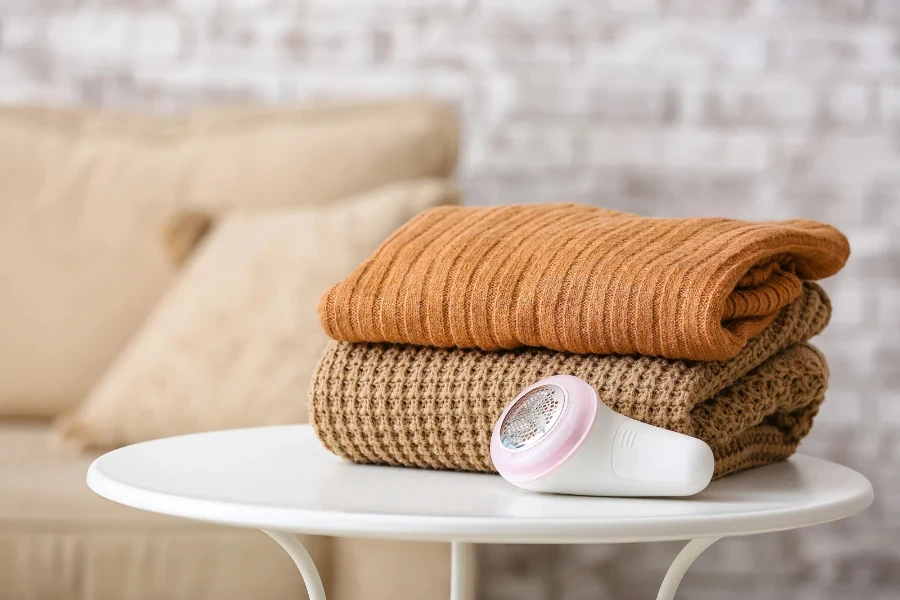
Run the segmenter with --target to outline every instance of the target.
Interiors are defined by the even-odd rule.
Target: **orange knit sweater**
[[[334,339],[355,342],[385,342],[492,350],[532,346],[577,353],[634,354],[703,360],[724,360],[735,356],[750,338],[761,332],[802,290],[802,279],[818,279],[835,274],[849,258],[849,242],[836,228],[812,221],[750,222],[716,218],[654,219],[572,203],[491,207],[441,207],[421,214],[395,232],[366,262],[323,296],[318,309],[325,332]]]

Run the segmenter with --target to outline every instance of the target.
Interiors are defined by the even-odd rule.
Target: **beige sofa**
[[[212,111],[181,120],[34,109],[0,109],[0,272],[4,278],[0,306],[0,599],[90,600],[239,598],[274,599],[305,597],[302,581],[289,556],[261,532],[208,525],[143,513],[102,500],[87,489],[83,480],[92,455],[51,446],[48,433],[53,419],[76,406],[147,315],[178,269],[158,245],[159,232],[174,213],[195,208],[219,214],[241,206],[317,205],[400,179],[448,176],[454,167],[458,140],[455,120],[445,109],[426,102],[402,102],[296,111],[256,109]],[[331,600],[442,597],[449,588],[449,548],[445,545],[306,537],[305,544],[314,557]]]

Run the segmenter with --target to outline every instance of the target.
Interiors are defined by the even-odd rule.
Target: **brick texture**
[[[683,582],[680,598],[737,600],[765,598],[884,599],[900,596],[900,478],[900,185],[900,9],[896,0],[453,0],[222,0],[109,0],[102,2],[8,0],[0,4],[0,103],[36,102],[175,111],[202,104],[251,101],[285,103],[426,93],[457,106],[465,119],[465,146],[460,178],[468,202],[478,204],[572,200],[654,215],[721,215],[761,219],[802,216],[830,221],[846,231],[855,251],[845,271],[825,284],[835,299],[834,323],[818,341],[833,367],[830,396],[803,451],[852,466],[873,479],[878,497],[871,510],[850,520],[805,530],[722,541],[698,560]],[[486,600],[566,600],[652,597],[677,544],[612,547],[483,547],[480,597]]]

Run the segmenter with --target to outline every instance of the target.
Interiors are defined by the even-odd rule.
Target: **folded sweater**
[[[830,304],[823,290],[810,282],[802,287],[800,297],[779,313],[778,318],[729,361],[703,362],[634,356],[583,355],[528,348],[497,352],[387,344],[334,342],[325,350],[310,388],[310,417],[318,437],[329,451],[356,462],[477,471],[494,471],[489,455],[490,433],[503,408],[525,387],[542,378],[557,374],[572,374],[587,380],[606,404],[618,412],[642,421],[699,438],[710,444],[716,460],[715,477],[788,458],[809,431],[827,385],[827,366],[820,352],[803,341],[823,330],[830,316]]]
[[[462,207],[437,208],[421,214],[397,231],[344,281],[331,288],[320,301],[319,312],[324,329],[332,339],[354,342],[381,342],[494,350],[532,346],[576,353],[635,354],[711,361],[733,358],[752,336],[759,334],[800,293],[803,279],[815,280],[837,273],[850,255],[847,239],[832,226],[806,220],[758,223],[717,218],[655,219],[571,203],[480,208]]]

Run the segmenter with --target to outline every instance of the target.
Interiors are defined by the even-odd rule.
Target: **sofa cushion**
[[[106,448],[172,435],[217,429],[302,422],[306,420],[307,389],[317,360],[328,342],[315,312],[320,295],[367,257],[391,232],[422,210],[457,201],[455,189],[441,181],[431,180],[396,184],[322,208],[299,208],[235,213],[227,217],[208,235],[134,340],[92,390],[86,402],[60,423],[59,430],[64,439],[77,445]]]
[[[0,598],[55,600],[119,600],[242,599],[246,598],[277,599],[306,597],[302,581],[290,558],[274,541],[257,531],[210,525],[143,512],[107,501],[90,491],[83,480],[93,456],[79,456],[50,449],[46,442],[48,427],[45,423],[0,421]],[[301,536],[326,581],[331,565],[331,539]]]
[[[191,209],[217,214],[229,209],[321,204],[394,181],[418,177],[445,176],[453,169],[457,146],[456,122],[448,111],[431,103],[413,101],[300,110],[282,109],[209,110],[178,118],[109,114],[30,108],[0,108],[0,275],[3,279],[0,309],[0,416],[54,416],[78,403],[145,318],[175,273],[160,239],[160,231],[175,212]]]

